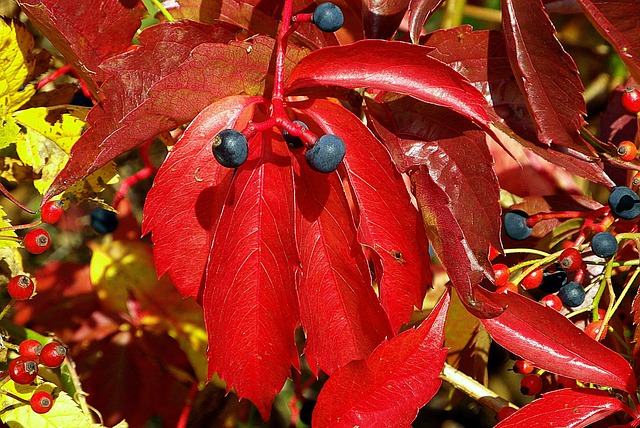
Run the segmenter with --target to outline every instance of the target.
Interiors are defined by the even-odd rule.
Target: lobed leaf
[[[388,427],[391,423],[398,427],[410,427],[418,412],[437,392],[442,382],[439,377],[448,351],[442,348],[445,320],[449,303],[449,293],[445,292],[440,301],[418,328],[408,330],[390,340],[380,344],[366,360],[353,361],[333,374],[322,388],[313,415],[312,423],[314,427]]]

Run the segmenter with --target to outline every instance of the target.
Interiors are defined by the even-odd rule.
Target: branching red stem
[[[31,214],[35,214],[35,211],[32,210],[28,208],[17,200],[0,182],[0,192],[8,199],[23,210]]]
[[[73,70],[70,64],[66,64],[57,70],[45,76],[38,81],[36,88],[38,90],[42,89],[46,85],[54,81],[60,77]]]

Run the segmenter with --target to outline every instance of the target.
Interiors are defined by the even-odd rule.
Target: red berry
[[[571,247],[562,251],[559,258],[559,263],[562,268],[566,271],[573,271],[578,269],[582,264],[582,260],[581,253],[575,248]]]
[[[48,392],[44,391],[36,391],[32,396],[30,400],[30,405],[33,411],[40,414],[47,413],[51,408],[53,404],[53,398]]]
[[[576,386],[577,384],[576,380],[563,376],[558,376],[556,384],[557,384],[558,388],[562,389],[565,388],[571,388]]]
[[[520,390],[523,395],[529,395],[534,396],[541,392],[542,388],[542,380],[540,376],[532,373],[533,374],[528,374],[523,377],[521,381]]]
[[[532,271],[526,276],[522,279],[521,284],[525,290],[532,289],[536,288],[540,286],[544,277],[544,270],[540,267]]]
[[[635,159],[637,155],[637,147],[633,142],[629,141],[623,141],[618,145],[617,152],[620,158],[625,161],[631,161]]]
[[[506,285],[509,279],[509,267],[504,264],[493,264],[493,269],[495,277],[495,282],[496,286],[500,287]]]
[[[513,370],[515,373],[522,374],[528,374],[532,373],[534,369],[534,364],[526,360],[520,359],[519,359],[514,362]]]
[[[37,228],[29,231],[25,236],[23,240],[25,247],[29,253],[34,254],[41,254],[48,250],[51,243],[49,235],[47,231],[41,228]]]
[[[496,419],[498,422],[502,421],[517,411],[517,410],[509,406],[504,406],[496,415]]]
[[[55,201],[49,201],[41,207],[41,218],[43,222],[50,224],[55,224],[61,217],[64,212],[63,204],[62,201],[57,200]]]
[[[492,261],[500,255],[499,251],[494,247],[490,243],[489,250],[489,260]]]
[[[19,352],[21,356],[27,357],[37,362],[43,347],[41,343],[36,340],[31,339],[29,340],[25,340],[20,343],[19,348]]]
[[[628,87],[622,95],[621,100],[623,106],[629,113],[634,114],[638,114],[640,111],[640,92],[636,89],[632,87]]]
[[[57,341],[53,341],[43,346],[40,355],[40,362],[44,365],[51,368],[55,368],[60,366],[63,362],[66,356],[67,352],[67,348]]]
[[[25,300],[30,298],[33,294],[35,289],[35,285],[31,278],[25,275],[17,275],[11,279],[7,285],[7,290],[9,294],[13,299],[18,300]]]
[[[562,302],[559,297],[553,294],[549,294],[549,295],[544,296],[540,301],[542,304],[558,311],[562,309],[563,305]]]
[[[591,337],[591,338],[596,339],[601,330],[602,330],[599,340],[603,340],[607,334],[608,326],[606,325],[603,326],[603,320],[598,320],[588,324],[585,329],[585,333]]]
[[[29,384],[34,381],[38,373],[38,364],[33,360],[25,356],[19,356],[11,361],[8,366],[8,371],[11,378],[16,384]]]
[[[605,318],[606,314],[606,310],[602,308],[598,308],[598,319],[601,320]]]
[[[507,282],[506,284],[502,286],[497,288],[495,292],[500,293],[506,294],[509,290],[511,292],[518,293],[518,286],[512,282]]]

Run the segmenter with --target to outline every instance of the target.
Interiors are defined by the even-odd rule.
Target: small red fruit
[[[635,159],[637,155],[637,147],[633,142],[629,141],[623,141],[618,145],[617,152],[620,158],[625,161],[631,161]]]
[[[37,228],[29,231],[25,236],[23,240],[25,247],[29,253],[34,254],[41,254],[48,250],[51,244],[50,238],[48,232],[41,228]]]
[[[32,279],[25,275],[17,275],[11,279],[7,285],[7,290],[9,294],[13,299],[18,300],[25,300],[30,298],[33,294],[35,289],[35,285]]]
[[[495,278],[495,286],[500,287],[506,285],[509,279],[509,267],[502,263],[493,265],[493,269]]]
[[[66,356],[67,352],[67,348],[57,341],[53,341],[43,346],[40,355],[40,360],[41,364],[51,368],[55,368],[60,366],[63,362]]]
[[[64,212],[64,209],[62,201],[57,200],[55,201],[49,201],[41,207],[41,218],[43,222],[50,224],[55,224],[61,217]]]
[[[11,361],[8,366],[8,371],[11,378],[16,384],[29,384],[34,381],[38,373],[38,364],[33,360],[25,356],[19,356]]]
[[[577,383],[576,380],[563,376],[558,376],[556,384],[559,389],[576,387]]]
[[[504,406],[496,415],[496,419],[498,422],[502,421],[517,411],[517,410],[509,406]]]
[[[544,296],[540,301],[540,303],[551,308],[556,310],[559,311],[561,310],[563,306],[562,302],[559,297],[553,294],[551,294]]]
[[[43,347],[41,343],[36,340],[31,339],[29,340],[25,340],[20,343],[19,347],[19,351],[20,355],[31,359],[37,362]]]
[[[30,400],[30,405],[33,411],[40,414],[46,413],[50,410],[53,405],[53,398],[48,392],[44,391],[36,391],[32,396]]]
[[[507,282],[506,284],[502,286],[497,288],[495,292],[500,293],[506,294],[508,291],[516,293],[519,293],[518,286],[512,282]]]
[[[575,248],[571,247],[562,251],[558,260],[561,267],[566,271],[573,271],[578,269],[582,264],[582,260],[581,253]]]
[[[602,331],[599,340],[603,340],[607,334],[608,326],[606,325],[603,326],[603,320],[598,320],[588,324],[585,329],[585,333],[591,337],[591,338],[596,339],[601,330]]]
[[[525,276],[521,282],[522,287],[527,290],[534,289],[540,286],[544,277],[544,270],[540,267],[532,271],[526,276]]]
[[[623,106],[629,113],[634,114],[638,114],[640,111],[640,92],[636,89],[632,87],[628,87],[622,95],[621,102]]]
[[[528,374],[523,377],[521,381],[520,390],[523,395],[529,395],[534,396],[541,392],[542,388],[542,380],[540,376],[532,373],[533,374]]]
[[[521,359],[519,359],[514,362],[513,370],[515,373],[522,374],[528,374],[532,373],[534,369],[534,364],[529,361]]]

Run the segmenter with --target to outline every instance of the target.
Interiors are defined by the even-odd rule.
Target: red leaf
[[[636,17],[640,15],[640,4],[635,0],[618,0],[614,2],[607,0],[577,0],[588,18],[599,32],[605,38],[614,46],[636,80],[640,80],[640,63],[638,59],[640,56],[640,33],[638,32],[637,21],[629,17]]]
[[[410,0],[409,5],[409,13],[408,20],[409,32],[412,42],[417,44],[425,23],[429,17],[439,6],[443,0]]]
[[[359,209],[358,228],[358,241],[374,250],[379,258],[375,266],[380,288],[380,300],[389,317],[394,332],[410,320],[414,307],[421,308],[427,285],[431,285],[431,275],[428,243],[419,212],[412,204],[402,176],[398,173],[384,147],[363,124],[361,120],[339,105],[326,101],[318,100],[301,110],[321,126],[324,132],[340,136],[348,146],[344,162],[348,177],[356,197]]]
[[[542,398],[536,400],[526,405],[518,411],[496,425],[496,428],[518,428],[525,427],[532,428],[543,428],[555,426],[561,426],[567,428],[581,428],[621,411],[632,413],[631,409],[618,399],[611,396],[609,392],[583,388],[563,389],[543,394]]]
[[[301,322],[307,336],[305,354],[310,368],[315,375],[319,368],[329,374],[353,360],[366,358],[383,339],[392,335],[388,319],[373,290],[368,267],[360,244],[357,240],[349,206],[344,193],[338,174],[323,174],[312,171],[303,160],[297,159],[295,171],[297,215],[296,222],[296,236],[302,271],[299,279],[298,290]]]
[[[365,0],[363,3],[363,18],[366,38],[377,39],[387,39],[393,36],[401,22],[406,12],[410,0]]]
[[[201,248],[209,248],[229,187],[233,171],[218,164],[213,157],[211,146],[212,139],[220,130],[233,127],[244,109],[261,98],[237,96],[226,98],[209,106],[199,114],[185,131],[158,171],[152,188],[146,198],[142,225],[143,235],[151,232],[154,245],[154,254],[158,276],[168,272],[173,282],[182,295],[197,298],[202,296],[203,277],[209,253]]]
[[[584,89],[575,64],[570,56],[565,51],[555,36],[555,29],[539,0],[502,0],[503,19],[502,23],[510,62],[518,84],[526,97],[527,107],[536,124],[538,139],[546,145],[556,144],[587,154],[596,152],[580,137],[579,131],[585,124],[583,116],[586,112],[586,106],[582,94]]]
[[[330,377],[321,390],[314,412],[312,422],[314,427],[387,427],[391,425],[398,427],[410,427],[418,412],[437,392],[442,382],[439,377],[448,351],[442,348],[445,319],[450,300],[449,293],[445,293],[438,304],[417,329],[410,329],[388,341],[382,342],[366,360],[353,361]]]
[[[207,266],[203,295],[203,306],[209,346],[207,354],[210,375],[216,372],[227,384],[229,389],[234,388],[238,396],[248,398],[256,405],[264,419],[268,420],[274,396],[280,391],[291,371],[291,365],[299,367],[294,331],[298,322],[298,304],[295,291],[294,272],[298,264],[294,237],[293,198],[293,177],[290,158],[285,141],[274,141],[275,134],[271,131],[257,134],[249,143],[249,159],[238,169],[226,198],[220,219],[216,226]]]
[[[113,55],[123,52],[131,45],[131,40],[140,26],[140,21],[147,11],[142,1],[103,0],[86,2],[73,0],[20,0],[20,5],[31,21],[75,68],[94,95],[98,94],[97,88],[109,75],[99,67],[102,62]]]
[[[482,320],[485,327],[495,341],[511,352],[534,363],[536,367],[582,381],[621,389],[635,394],[636,386],[635,376],[629,364],[623,357],[591,338],[560,313],[516,293],[492,293],[479,289],[481,301],[491,301],[506,308],[503,314],[495,318]]]

